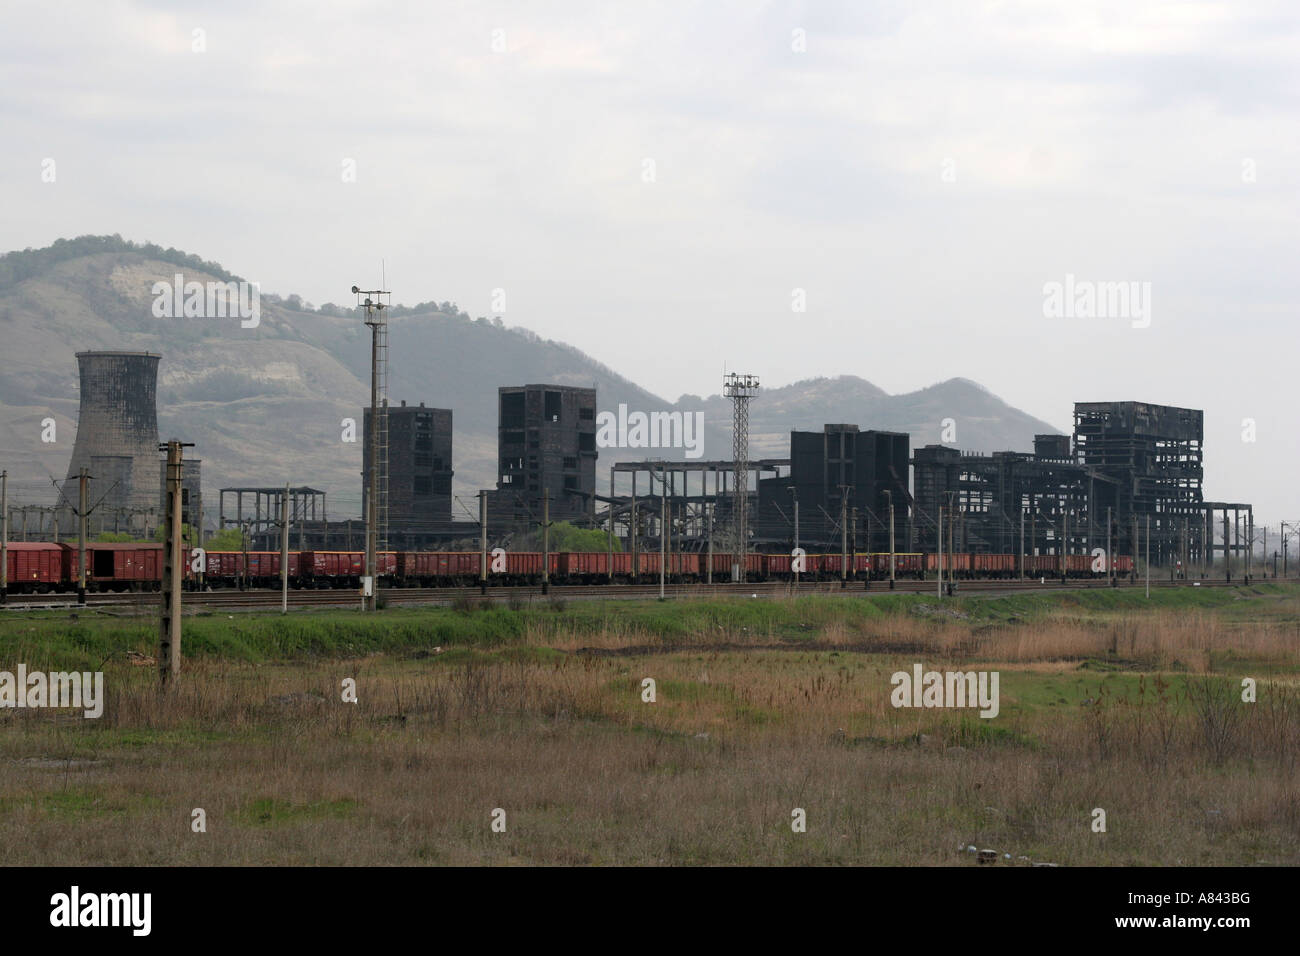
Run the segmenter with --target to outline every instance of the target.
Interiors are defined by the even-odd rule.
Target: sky
[[[1300,7],[1292,3],[872,2],[361,3],[357,2],[6,2],[0,16],[1,250],[45,246],[59,237],[111,233],[195,252],[279,294],[350,305],[350,286],[384,282],[401,304],[436,299],[572,344],[666,399],[718,392],[724,369],[756,374],[766,386],[850,373],[897,394],[957,376],[975,380],[1014,405],[1069,432],[1073,401],[1137,400],[1206,409],[1207,498],[1256,502],[1257,521],[1299,518],[1295,317],[1300,299]],[[1133,295],[1090,314],[1085,296],[1116,282]],[[1052,290],[1067,290],[1075,308],[1052,309]]]

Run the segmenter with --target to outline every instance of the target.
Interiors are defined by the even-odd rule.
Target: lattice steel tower
[[[733,401],[733,428],[734,504],[733,509],[734,557],[732,571],[733,580],[744,580],[744,555],[748,550],[748,531],[747,522],[749,467],[748,450],[748,407],[750,399],[757,395],[759,388],[758,376],[730,373],[724,379],[724,394]]]

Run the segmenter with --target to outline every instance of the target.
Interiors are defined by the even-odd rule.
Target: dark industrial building
[[[766,544],[792,546],[794,535],[793,507],[796,496],[799,503],[799,543],[806,550],[839,550],[842,542],[841,521],[842,508],[851,542],[860,551],[889,551],[890,506],[894,512],[895,549],[904,551],[908,540],[909,490],[908,473],[910,438],[906,433],[867,430],[851,424],[826,424],[822,432],[791,431],[789,476],[760,480],[757,539]]]
[[[156,403],[159,354],[144,352],[117,351],[90,351],[76,353],[80,378],[80,399],[77,432],[58,518],[60,527],[75,529],[77,519],[70,506],[77,506],[80,468],[89,469],[88,506],[95,506],[88,518],[89,532],[118,531],[145,534],[157,526],[161,512],[157,510],[161,494]]]
[[[914,457],[914,503],[912,548],[930,553],[937,549],[940,534],[939,521],[942,506],[944,549],[980,553],[1019,553],[1022,518],[1026,554],[1055,554],[1063,534],[1086,544],[1086,471],[1071,459],[1068,436],[1035,435],[1035,454],[1007,451],[987,455],[962,452],[950,446],[931,444],[917,450]]]
[[[933,551],[937,545],[939,508],[944,507],[944,546],[971,552],[1016,553],[1023,533],[1026,554],[1090,553],[1108,545],[1114,554],[1145,554],[1149,521],[1151,563],[1164,567],[1182,562],[1189,568],[1208,562],[1214,546],[1214,511],[1225,511],[1224,538],[1236,552],[1238,532],[1226,526],[1226,511],[1246,514],[1248,540],[1252,521],[1249,504],[1205,503],[1202,494],[1203,413],[1197,410],[1132,402],[1076,403],[1074,436],[1037,435],[1033,454],[1006,451],[987,455],[964,453],[945,445],[927,445],[914,455],[915,548]]]
[[[420,548],[430,544],[446,531],[452,516],[452,483],[453,411],[448,409],[426,408],[423,402],[415,406],[402,401],[400,405],[387,407],[387,456],[380,459],[387,462],[387,538],[389,548]],[[364,409],[363,496],[367,489],[370,464],[370,408]]]
[[[1135,402],[1075,403],[1074,420],[1074,451],[1080,463],[1089,470],[1093,511],[1089,529],[1104,528],[1107,510],[1120,525],[1118,535],[1133,548],[1135,535],[1144,536],[1148,517],[1151,525],[1151,558],[1154,564],[1167,565],[1189,551],[1199,553],[1204,518],[1202,484],[1203,411]]]
[[[539,384],[499,388],[498,465],[497,490],[489,495],[489,522],[493,527],[527,525],[536,526],[542,519],[544,491],[549,493],[549,513],[552,521],[594,519],[596,447],[596,389]]]

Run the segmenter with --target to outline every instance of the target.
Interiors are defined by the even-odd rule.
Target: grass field
[[[484,609],[471,600],[454,609],[198,615],[185,618],[184,672],[167,700],[157,694],[155,621],[83,611],[5,614],[0,620],[0,670],[103,670],[107,699],[101,719],[59,710],[0,709],[0,858],[10,864],[972,864],[968,844],[1012,855],[1010,864],[1300,864],[1300,586],[1271,584],[1236,589],[1110,590],[943,600],[921,595],[822,596],[768,600],[578,603]],[[916,664],[931,670],[997,671],[1001,711],[985,720],[974,709],[894,708],[890,675]],[[1241,700],[1246,678],[1256,681],[1255,703]],[[205,811],[206,833],[191,827],[195,808]],[[355,681],[357,703],[343,701],[346,680]],[[1095,809],[1105,810],[1106,832],[1094,832]],[[806,831],[791,828],[794,810],[804,810]],[[654,680],[655,701],[643,700],[645,678]]]

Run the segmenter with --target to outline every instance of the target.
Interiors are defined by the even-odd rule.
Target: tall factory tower
[[[156,398],[159,355],[147,352],[91,351],[76,353],[80,375],[80,406],[75,444],[63,491],[65,501],[75,506],[78,500],[78,483],[81,467],[90,470],[88,505],[96,506],[88,521],[91,532],[105,531],[140,532],[157,526],[160,483]]]

